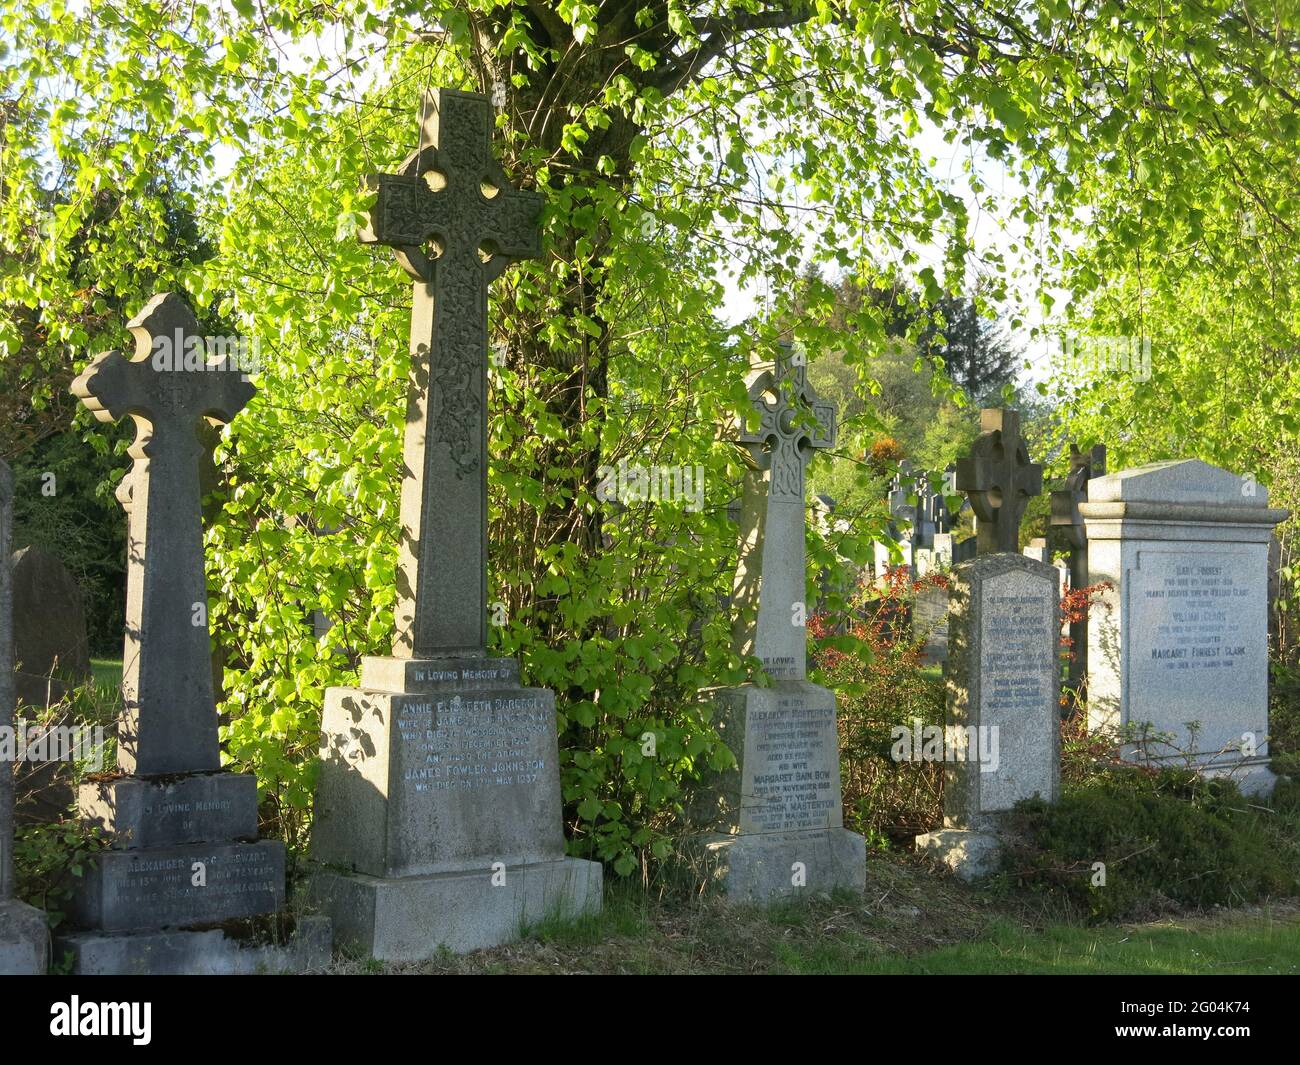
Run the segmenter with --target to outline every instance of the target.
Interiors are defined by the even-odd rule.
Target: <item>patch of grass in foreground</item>
[[[894,975],[959,974],[989,975],[1002,974],[1300,974],[1300,920],[1294,916],[1276,921],[1267,917],[1225,918],[1231,923],[1209,926],[1202,920],[1135,927],[1101,927],[1055,926],[1040,932],[1029,932],[1005,922],[993,923],[986,938],[909,956],[882,954],[876,945],[848,940],[805,945],[783,944],[776,951],[784,971],[795,973],[849,973]]]

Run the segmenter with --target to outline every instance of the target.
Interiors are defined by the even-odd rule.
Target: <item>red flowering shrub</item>
[[[852,618],[836,627],[823,614],[810,618],[810,630],[821,643],[815,659],[821,681],[837,693],[845,826],[864,835],[872,845],[883,846],[891,841],[910,844],[912,836],[938,826],[941,820],[942,764],[893,758],[900,729],[911,733],[918,720],[922,726],[943,724],[944,686],[937,667],[926,667],[921,660],[923,640],[910,631],[911,608],[917,594],[925,588],[946,586],[947,578],[937,573],[913,582],[904,566],[891,571],[881,587],[866,582],[854,598]]]

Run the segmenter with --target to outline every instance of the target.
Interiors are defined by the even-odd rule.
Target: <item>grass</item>
[[[120,688],[123,672],[122,661],[118,659],[111,659],[91,658],[91,666],[94,683],[97,688],[108,688],[114,690]]]
[[[460,957],[448,955],[414,966],[338,960],[331,971],[380,973],[687,974],[1133,974],[1300,973],[1300,903],[1294,900],[1240,910],[1221,910],[1140,924],[1089,927],[1041,897],[1001,896],[961,883],[913,857],[870,857],[867,896],[793,901],[768,908],[728,906],[715,899],[656,896],[638,883],[614,882],[607,886],[604,912],[573,921],[547,920],[529,928],[520,942]]]

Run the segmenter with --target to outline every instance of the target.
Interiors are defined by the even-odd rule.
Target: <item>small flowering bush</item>
[[[852,617],[836,626],[830,618],[819,614],[810,619],[811,632],[822,644],[816,656],[819,681],[837,692],[845,826],[864,835],[873,846],[910,843],[913,836],[937,826],[941,819],[942,763],[894,760],[896,730],[943,724],[944,690],[939,668],[922,663],[923,633],[913,634],[909,623],[917,594],[934,587],[946,587],[947,579],[940,573],[913,580],[903,567],[891,571],[879,587],[867,581],[852,599]]]

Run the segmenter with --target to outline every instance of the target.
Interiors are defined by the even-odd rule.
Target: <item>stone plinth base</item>
[[[710,882],[719,885],[728,901],[743,903],[765,903],[779,898],[813,894],[827,894],[841,890],[861,893],[865,886],[866,839],[842,827],[802,833],[712,834],[695,837],[693,849],[701,861],[704,874]]]
[[[961,879],[971,881],[986,877],[998,870],[1001,852],[1001,843],[997,836],[990,833],[959,829],[944,829],[917,836],[915,842],[917,854],[925,854],[944,862]]]
[[[203,926],[280,911],[285,897],[285,846],[278,840],[254,842],[205,843],[143,850],[105,850],[94,857],[81,882],[70,909],[78,927],[109,932],[141,931],[161,928]]]
[[[40,910],[17,900],[0,900],[0,975],[41,975],[47,972],[49,964],[49,930],[44,916]]]
[[[285,944],[262,943],[237,939],[221,929],[156,931],[121,934],[89,932],[70,935],[56,940],[56,958],[71,956],[73,975],[229,975],[286,974],[322,971],[331,960],[331,928],[327,917],[311,916],[297,920],[292,938]]]
[[[222,771],[163,778],[120,777],[82,785],[77,796],[80,818],[102,829],[115,849],[142,849],[177,846],[190,843],[253,840],[258,836],[256,776]]]
[[[566,857],[559,861],[505,868],[504,883],[494,887],[491,870],[402,878],[381,878],[363,874],[321,870],[312,877],[307,892],[307,904],[332,918],[336,945],[361,955],[384,961],[421,961],[436,956],[443,948],[460,954],[516,940],[527,925],[553,918],[569,919],[600,912],[602,901],[602,866],[598,863]]]

